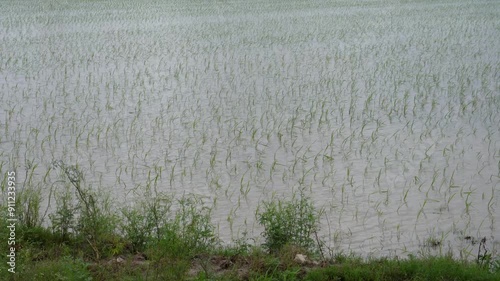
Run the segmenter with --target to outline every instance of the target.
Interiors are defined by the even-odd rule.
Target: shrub
[[[156,214],[165,218],[160,226],[157,250],[160,251],[160,258],[167,256],[177,258],[189,257],[190,255],[202,253],[207,251],[215,246],[217,241],[214,231],[214,226],[211,224],[210,209],[203,206],[203,203],[197,197],[185,197],[178,201],[179,205],[179,209],[173,215],[168,213],[160,213]],[[170,208],[164,209],[162,208],[158,210],[169,210]]]
[[[51,222],[52,226],[52,230],[55,234],[59,234],[65,241],[69,239],[70,234],[74,232],[75,228],[75,214],[77,210],[73,203],[73,197],[67,185],[64,191],[55,195],[56,204],[56,208],[55,212],[49,215]]]
[[[145,213],[135,209],[130,210],[125,208],[121,210],[125,219],[122,225],[122,230],[126,239],[131,243],[133,252],[141,252],[146,248],[148,240],[150,240],[155,226],[154,221],[151,217],[151,213],[147,208]]]
[[[310,235],[316,230],[318,223],[318,216],[313,205],[308,198],[301,196],[301,199],[294,199],[287,201],[280,200],[276,201],[264,202],[264,210],[257,213],[258,221],[264,228],[265,247],[271,252],[276,252],[282,249],[285,245],[290,244],[296,245],[309,250],[314,249],[314,241]]]
[[[90,188],[84,188],[83,183],[83,174],[77,166],[70,166],[66,165],[61,161],[57,161],[52,164],[60,168],[76,191],[78,201],[74,207],[71,203],[73,197],[68,193],[61,197],[55,215],[51,217],[54,230],[66,236],[70,229],[74,230],[76,239],[90,247],[95,260],[120,253],[125,246],[118,235],[115,233],[118,219],[109,201],[109,196],[101,193],[97,194]]]

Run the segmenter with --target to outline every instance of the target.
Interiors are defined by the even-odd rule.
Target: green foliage
[[[19,272],[18,280],[23,280],[44,281],[48,280],[61,281],[88,281],[93,280],[91,275],[87,268],[88,264],[79,259],[73,259],[69,257],[65,257],[56,261],[45,261],[34,264],[32,267],[23,272]]]
[[[184,276],[191,265],[191,260],[195,255],[209,252],[215,248],[217,241],[210,218],[210,209],[206,207],[200,199],[193,196],[187,196],[178,201],[178,208],[176,212],[170,212],[170,205],[155,204],[151,205],[150,213],[154,215],[151,217],[157,221],[153,224],[159,226],[157,239],[153,240],[146,251],[148,256],[154,261],[153,266],[156,276],[162,280],[183,280]]]
[[[247,236],[248,234],[245,230],[242,234],[242,237],[240,237],[234,241],[234,246],[232,250],[237,254],[248,254],[251,248],[252,248],[252,244],[248,241],[250,240]]]
[[[56,167],[60,167],[66,178],[76,190],[77,200],[76,206],[72,203],[73,197],[68,191],[57,200],[57,206],[56,213],[50,217],[52,221],[54,231],[62,234],[66,239],[70,230],[74,230],[76,239],[89,246],[84,251],[92,254],[95,260],[120,253],[123,249],[125,245],[116,233],[118,221],[118,217],[114,212],[109,200],[109,196],[103,193],[97,194],[91,189],[83,187],[83,174],[77,166],[67,166],[61,161],[57,161],[52,164]]]
[[[121,238],[120,238],[116,232],[118,228],[118,217],[112,213],[112,208],[103,201],[96,204],[92,212],[81,212],[76,227],[76,231],[79,239],[83,242],[87,242],[91,248],[95,258],[97,260],[103,257],[109,257],[120,253],[123,249],[125,245]],[[99,198],[105,198],[102,194]]]
[[[36,227],[22,227],[17,230],[19,242],[24,243],[28,243],[33,246],[42,247],[50,245],[56,243],[60,240],[58,236],[53,234],[50,230],[40,226]]]
[[[73,203],[73,198],[71,193],[67,186],[64,192],[56,193],[55,197],[56,201],[56,208],[55,212],[48,215],[51,221],[52,227],[53,232],[60,234],[63,239],[66,240],[68,239],[71,232],[74,232],[75,228],[75,213],[77,210]]]
[[[140,210],[124,208],[122,211],[124,218],[123,222],[121,224],[122,232],[124,233],[125,239],[129,241],[132,245],[132,252],[142,252],[146,247],[149,240],[150,242],[154,228],[156,224],[154,220],[153,214],[149,208],[144,208],[142,212]]]
[[[179,209],[174,216],[160,227],[160,234],[158,242],[158,248],[162,251],[161,256],[180,257],[184,257],[207,251],[215,245],[217,241],[214,233],[214,229],[210,219],[210,209],[204,206],[200,199],[193,197],[185,197],[178,201],[179,205]],[[166,217],[171,217],[170,214],[162,214]]]
[[[18,190],[16,196],[16,206],[20,206],[20,210],[16,213],[18,217],[19,224],[24,226],[31,227],[40,226],[42,222],[39,211],[40,211],[41,195],[41,189],[29,186],[21,190]]]
[[[153,280],[186,280],[186,273],[190,267],[190,260],[184,259],[176,258],[178,259],[164,260],[160,260],[156,261],[154,265],[155,269],[154,276]]]
[[[204,252],[210,249],[218,242],[214,233],[214,227],[211,222],[211,209],[203,205],[202,200],[196,197],[191,196],[189,197],[185,197],[179,200],[180,209],[177,213],[174,222],[175,228],[178,228],[180,235],[190,249],[199,252]]]
[[[382,259],[363,262],[347,260],[345,263],[324,268],[319,268],[312,270],[306,275],[305,280],[315,281],[330,280],[371,280],[375,281],[390,280],[462,280],[498,280],[499,276],[491,273],[473,264],[458,262],[446,257],[435,258],[400,260],[390,260]]]
[[[304,248],[310,250],[314,249],[314,240],[310,237],[316,229],[318,224],[318,216],[313,205],[308,198],[302,196],[300,199],[294,199],[290,201],[284,201],[280,200],[267,202],[264,203],[264,211],[257,213],[258,221],[264,228],[265,247],[271,252],[276,252],[282,249],[285,245],[290,244],[296,245]]]

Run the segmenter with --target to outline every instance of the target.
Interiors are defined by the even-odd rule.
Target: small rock
[[[145,255],[143,254],[137,253],[139,254],[134,255],[133,260],[136,261],[145,261],[147,259]]]
[[[306,263],[307,259],[307,256],[306,256],[302,254],[296,254],[295,258],[294,259],[295,262],[302,264]]]
[[[123,257],[118,257],[116,260],[117,263],[121,263],[120,264],[125,262],[125,259],[121,258]]]
[[[223,269],[227,269],[231,267],[234,264],[229,260],[225,259],[221,261],[219,265],[219,268]]]

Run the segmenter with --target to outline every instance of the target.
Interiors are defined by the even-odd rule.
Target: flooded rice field
[[[244,236],[264,242],[254,214],[263,201],[300,194],[311,198],[321,214],[320,237],[335,251],[353,252],[365,256],[403,256],[421,253],[451,253],[458,257],[476,257],[479,240],[486,236],[488,250],[498,254],[500,239],[500,1],[386,1],[382,0],[334,1],[237,0],[193,1],[62,1],[1,1],[0,6],[0,171],[16,170],[19,191],[33,190],[43,198],[40,213],[46,225],[58,194],[68,186],[54,162],[73,166],[83,174],[85,187],[110,195],[116,210],[149,196],[194,194],[211,208],[213,222],[225,244]]]

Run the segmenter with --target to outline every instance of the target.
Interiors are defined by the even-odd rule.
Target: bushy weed
[[[285,245],[290,244],[296,245],[309,250],[314,249],[314,241],[311,237],[318,225],[318,215],[311,201],[306,197],[301,196],[299,199],[293,199],[290,201],[280,200],[265,202],[263,210],[257,213],[258,221],[264,228],[264,234],[265,242],[264,246],[271,252],[276,252],[282,249]]]

